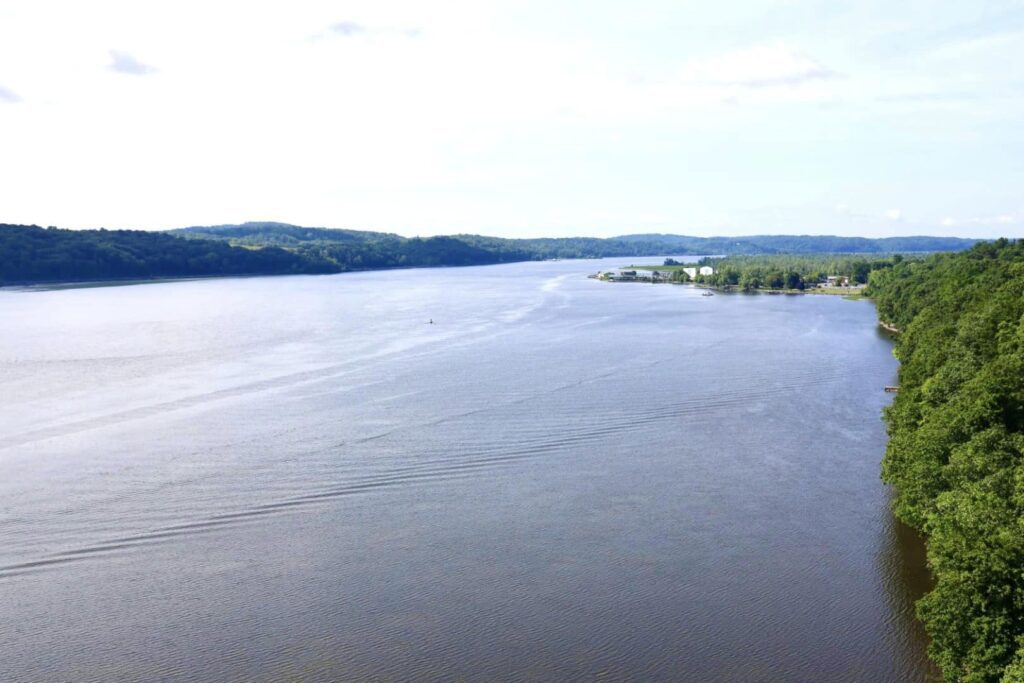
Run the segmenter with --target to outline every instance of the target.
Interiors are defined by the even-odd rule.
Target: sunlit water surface
[[[929,674],[911,604],[926,580],[917,539],[893,522],[878,471],[886,440],[880,415],[897,367],[869,302],[827,297],[702,295],[689,287],[601,283],[584,277],[616,260],[296,277],[213,280],[0,294],[0,680],[528,680],[923,681]]]

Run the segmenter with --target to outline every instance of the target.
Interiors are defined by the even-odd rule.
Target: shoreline
[[[589,278],[607,282],[642,284],[665,284],[689,287],[723,293],[754,294],[769,295],[811,295],[840,296],[850,300],[867,299],[871,298],[863,293],[865,288],[831,288],[783,289],[758,288],[749,290],[744,290],[734,285],[717,286],[702,283],[688,282],[675,282],[667,280],[652,281],[648,279],[627,280],[623,281],[604,279],[590,274]],[[890,331],[898,332],[894,328]]]
[[[203,275],[156,277],[150,278],[130,277],[121,279],[113,278],[108,278],[93,280],[71,280],[37,281],[7,283],[0,285],[0,292],[7,291],[50,291],[68,289],[125,286],[166,283],[198,281],[217,279],[240,279],[264,277],[281,277],[303,275],[321,275],[319,274],[293,273],[283,273],[279,274],[249,274],[227,275]]]

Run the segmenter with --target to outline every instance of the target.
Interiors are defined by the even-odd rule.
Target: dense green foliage
[[[308,228],[277,223],[248,223],[243,225],[195,227],[172,231],[173,234],[194,239],[222,241],[238,246],[257,248],[272,246],[285,248],[303,257],[330,263],[336,272],[359,270],[413,267],[480,265],[532,259],[529,253],[500,254],[455,237],[405,238],[394,234],[322,228]]]
[[[886,414],[890,440],[883,465],[883,478],[896,488],[895,514],[927,535],[929,563],[936,577],[936,588],[919,602],[918,611],[932,639],[930,653],[950,681],[1024,681],[1024,242],[1000,240],[957,254],[940,254],[871,273],[869,291],[876,300],[880,318],[901,329],[895,352],[900,361],[900,391]]]
[[[407,238],[388,233],[301,227],[278,223],[247,223],[239,225],[184,228],[172,232],[181,236],[228,241],[233,244],[249,246],[280,246],[305,254],[317,254],[336,262],[341,269],[380,268],[409,266],[482,264],[552,259],[586,258],[656,254],[671,248],[667,241],[576,238],[509,239],[463,234],[443,237]]]
[[[0,284],[57,281],[81,281],[109,279],[230,275],[313,273],[331,272],[334,266],[322,260],[306,258],[279,248],[249,249],[234,247],[222,242],[185,240],[163,233],[115,230],[64,230],[34,226],[0,225]]]
[[[477,265],[535,260],[649,255],[664,252],[670,246],[663,242],[609,240],[593,238],[550,238],[518,240],[471,235],[405,238],[394,234],[344,230],[308,228],[275,223],[249,223],[242,225],[185,228],[172,233],[187,237],[225,241],[234,245],[254,247],[281,246],[301,255],[330,261],[341,271],[402,267]]]
[[[718,287],[735,287],[747,291],[762,290],[800,290],[825,282],[828,276],[846,277],[850,284],[866,284],[872,270],[886,269],[905,260],[903,255],[882,256],[871,254],[773,254],[769,255],[751,255],[701,259],[698,265],[711,265],[715,271],[713,275],[697,276],[696,281]]]

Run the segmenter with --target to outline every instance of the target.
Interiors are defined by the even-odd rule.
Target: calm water
[[[879,416],[896,369],[888,341],[877,333],[872,304],[829,297],[705,296],[685,287],[599,283],[583,277],[615,260],[300,277],[200,281],[0,294],[0,680],[446,680],[915,681],[930,676],[910,604],[926,580],[916,539],[893,522],[878,474],[886,437]]]

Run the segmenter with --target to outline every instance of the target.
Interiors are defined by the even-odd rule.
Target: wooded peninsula
[[[908,259],[919,259],[925,256],[916,254],[789,254],[743,255],[724,257],[704,257],[688,265],[669,258],[660,266],[649,265],[631,266],[626,268],[650,271],[661,274],[660,281],[684,284],[693,283],[725,291],[753,291],[788,292],[812,291],[830,280],[852,286],[866,285],[871,272],[889,268]],[[848,293],[852,290],[840,286],[835,293]],[[700,272],[706,266],[712,271],[705,274]]]

